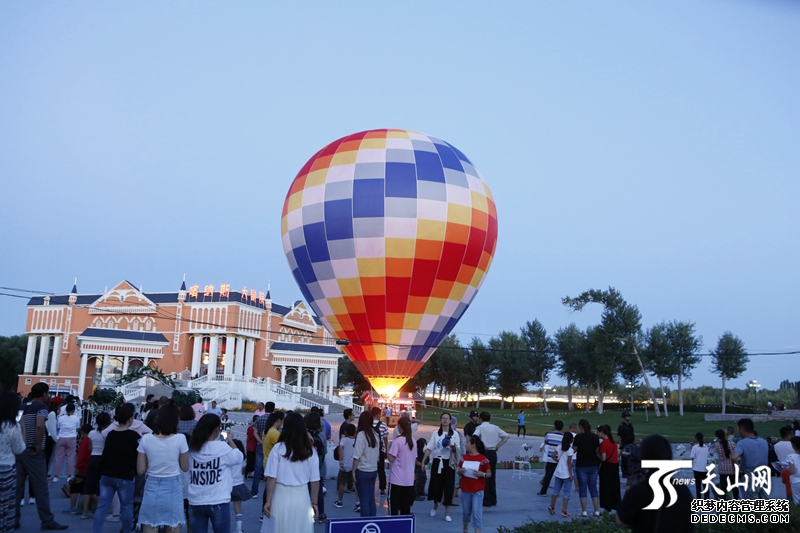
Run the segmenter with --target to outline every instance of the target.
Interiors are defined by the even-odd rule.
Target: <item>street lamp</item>
[[[627,389],[629,389],[631,408],[631,412],[632,414],[634,409],[633,398],[633,390],[636,386],[630,381],[629,381],[626,386]]]
[[[757,391],[761,386],[762,385],[757,382],[757,380],[753,379],[752,381],[748,382],[748,386],[754,393],[754,400],[755,406],[757,409]]]

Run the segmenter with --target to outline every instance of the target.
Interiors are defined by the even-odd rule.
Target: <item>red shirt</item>
[[[91,440],[87,437],[82,438],[79,446],[75,468],[75,473],[82,476],[86,475],[90,459],[92,447]]]
[[[609,439],[604,439],[601,443],[599,449],[599,454],[606,454],[606,462],[613,463],[618,463],[618,453],[617,444]]]
[[[254,433],[254,425],[251,424],[247,429],[246,451],[251,452],[256,452],[257,442]]]
[[[486,482],[484,477],[479,477],[475,479],[465,476],[460,476],[460,488],[462,491],[472,493],[484,490]],[[459,468],[462,468],[465,461],[475,461],[480,463],[479,471],[483,472],[487,472],[491,470],[491,467],[489,461],[484,455],[480,454],[473,455],[469,454],[464,454],[458,464]]]

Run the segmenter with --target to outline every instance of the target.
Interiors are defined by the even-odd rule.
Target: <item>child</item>
[[[703,480],[707,477],[707,472],[706,468],[708,463],[709,451],[708,447],[704,445],[704,438],[702,433],[698,432],[695,436],[695,446],[694,444],[691,451],[692,467],[695,481],[696,495],[696,499],[702,499],[704,496],[702,492],[703,488]],[[710,498],[712,497],[710,490],[706,490],[707,497]]]
[[[800,437],[795,436],[790,439],[795,453],[791,454],[787,457],[787,461],[793,497],[793,503],[796,505],[800,504]]]
[[[244,474],[246,467],[246,459],[243,459],[242,464],[231,466],[232,480],[232,486],[231,499],[235,511],[236,531],[240,533],[242,530],[243,515],[242,508],[242,501],[248,500],[253,497],[251,491],[246,485],[244,479]],[[245,449],[243,444],[239,439],[234,439],[234,443],[242,454],[243,458],[245,457]]]
[[[92,447],[91,439],[87,438],[93,428],[90,424],[84,424],[79,430],[81,440],[78,450],[74,473],[74,476],[71,480],[69,486],[70,508],[64,511],[67,514],[78,514],[77,504],[79,496],[83,494],[85,483],[86,475],[91,455]]]
[[[735,431],[733,426],[728,426],[725,431],[726,435],[727,438],[729,442],[735,445],[736,444]]]
[[[548,510],[551,515],[555,515],[555,506],[559,493],[562,493],[563,504],[561,515],[566,518],[570,517],[567,511],[572,487],[574,483],[573,458],[575,451],[572,447],[573,437],[570,432],[566,432],[562,439],[561,445],[553,452],[551,456],[556,462],[556,467],[553,473],[552,479],[551,496],[551,503]]]
[[[427,495],[425,491],[425,487],[427,482],[427,477],[426,464],[430,460],[423,462],[425,449],[428,440],[421,438],[417,440],[417,459],[415,465],[416,501],[422,501],[426,499]]]
[[[471,520],[475,533],[480,533],[482,525],[482,511],[484,492],[487,478],[491,476],[491,466],[488,459],[484,455],[484,446],[479,436],[472,435],[466,438],[466,447],[467,453],[462,456],[459,462],[457,471],[460,475],[463,531],[467,531]]]
[[[99,466],[100,460],[104,449],[105,439],[101,433],[111,425],[111,418],[108,413],[102,412],[96,416],[97,429],[89,432],[88,438],[91,442],[91,453],[85,477],[84,487],[83,512],[81,519],[90,519],[94,517],[90,510],[90,506],[93,502],[96,507],[99,503],[99,479],[100,481]]]
[[[345,428],[344,435],[340,441],[338,454],[339,458],[339,471],[337,479],[339,499],[333,503],[336,508],[341,508],[343,505],[343,497],[346,485],[353,475],[352,471],[354,452],[356,430],[357,426],[353,424],[348,424]],[[360,512],[360,503],[357,491],[355,494],[356,500],[355,512]]]

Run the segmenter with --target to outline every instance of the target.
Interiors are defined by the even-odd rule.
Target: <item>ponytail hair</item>
[[[704,446],[704,437],[702,433],[701,432],[697,432],[695,436],[695,438],[698,442],[699,446],[702,447]]]
[[[566,432],[563,437],[562,439],[561,448],[562,452],[564,452],[568,451],[572,444],[574,439],[572,433],[568,432]]]
[[[727,439],[723,430],[719,429],[720,430],[716,430],[715,434],[725,454],[725,457],[729,459],[730,457],[730,453],[729,444]]]

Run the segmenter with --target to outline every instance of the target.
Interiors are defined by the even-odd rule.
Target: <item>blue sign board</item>
[[[416,529],[415,522],[415,517],[412,515],[394,516],[339,518],[332,518],[328,519],[327,533],[415,533]]]

